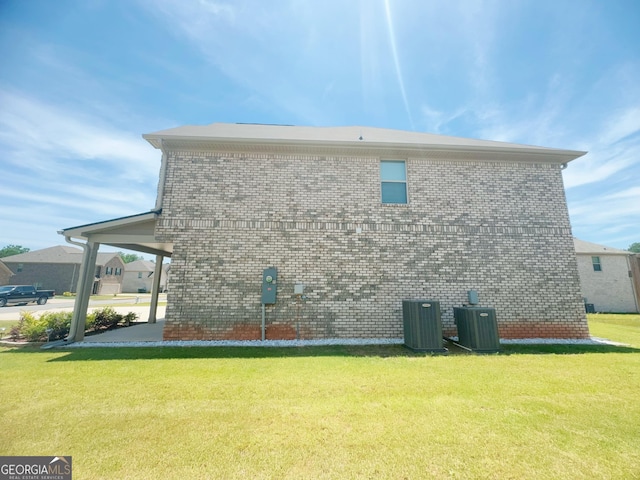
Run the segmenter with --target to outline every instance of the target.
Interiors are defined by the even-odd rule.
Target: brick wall
[[[441,301],[445,334],[454,335],[453,308],[466,302],[467,289],[479,291],[481,305],[496,308],[502,338],[547,337],[585,338],[588,334],[559,165],[441,160],[434,158],[411,158],[407,159],[409,205],[384,205],[380,203],[379,157],[352,157],[193,152],[168,152],[162,214],[156,232],[158,239],[174,243],[164,339],[260,339],[260,294],[262,269],[272,265],[278,268],[278,303],[266,307],[267,338],[324,338],[329,337],[402,338],[402,299],[431,298]],[[305,283],[305,300],[293,296],[294,283]]]
[[[32,263],[6,262],[6,265],[15,273],[10,279],[11,284],[20,285],[38,285],[38,288],[45,289],[53,289],[58,296],[67,291],[75,292],[76,290],[80,267],[80,264],[44,263]]]

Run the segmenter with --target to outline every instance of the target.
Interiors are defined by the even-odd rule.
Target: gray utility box
[[[438,301],[428,300],[403,300],[403,307],[404,340],[405,346],[412,350],[422,352],[447,352],[443,346],[442,327],[440,305]]]
[[[261,303],[265,305],[268,304],[276,304],[277,284],[277,269],[274,267],[270,267],[263,270],[263,274],[262,281],[262,288]]]
[[[483,353],[494,353],[500,350],[499,336],[497,323],[495,309],[491,308],[475,307],[454,307],[454,317],[458,332],[458,343],[476,352]]]

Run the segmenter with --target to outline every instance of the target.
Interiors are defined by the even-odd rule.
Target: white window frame
[[[602,264],[600,256],[592,256],[591,259],[594,272],[601,272],[602,270]]]
[[[380,200],[382,205],[408,205],[410,200],[409,198],[408,179],[407,159],[394,159],[382,158],[379,160],[380,178],[379,186],[380,190]],[[382,195],[382,187],[383,183],[401,183],[405,185],[405,190],[406,202],[398,203],[400,202],[384,202]],[[404,166],[404,180],[384,180],[382,177],[382,165],[384,162],[393,163],[402,163]]]

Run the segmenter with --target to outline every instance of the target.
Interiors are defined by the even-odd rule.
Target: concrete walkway
[[[164,318],[152,324],[147,323],[135,325],[130,327],[122,328],[95,335],[86,336],[81,343],[91,344],[92,343],[112,343],[135,342],[158,342],[162,341],[163,336]]]

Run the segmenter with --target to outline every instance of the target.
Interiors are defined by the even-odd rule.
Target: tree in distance
[[[0,258],[2,258],[10,256],[29,252],[30,250],[29,248],[11,244],[4,247],[0,250]]]
[[[124,263],[130,263],[139,260],[144,260],[144,257],[136,254],[134,253],[128,253],[118,252]]]

